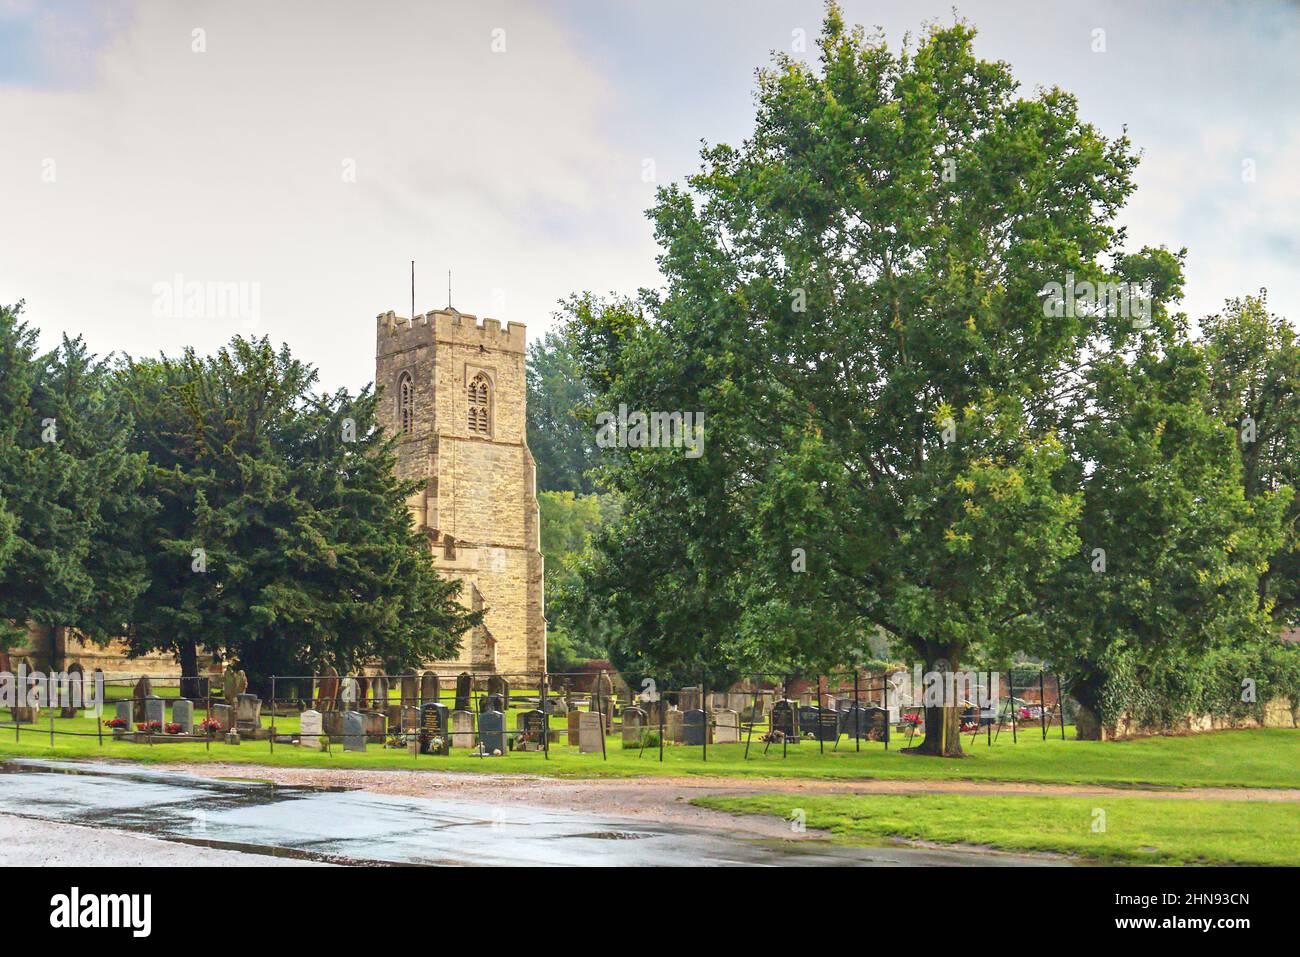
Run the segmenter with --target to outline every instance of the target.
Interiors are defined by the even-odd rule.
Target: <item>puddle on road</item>
[[[480,802],[384,795],[358,790],[287,785],[244,779],[212,778],[128,765],[17,759],[0,764],[0,812],[29,818],[138,832],[169,841],[303,860],[355,865],[672,866],[808,866],[960,864],[973,865],[1047,863],[1039,859],[1009,855],[990,856],[966,851],[897,847],[847,848],[816,842],[749,839],[699,828],[620,821],[582,812]]]

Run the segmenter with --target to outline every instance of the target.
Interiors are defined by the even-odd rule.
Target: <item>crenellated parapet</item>
[[[415,346],[432,343],[436,341],[472,345],[484,345],[491,349],[524,354],[526,346],[526,325],[510,321],[503,325],[499,320],[486,317],[482,319],[453,310],[435,310],[410,318],[398,315],[391,310],[376,317],[378,352],[380,356],[408,350]]]

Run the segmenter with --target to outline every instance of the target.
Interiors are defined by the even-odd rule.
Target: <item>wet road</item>
[[[0,813],[51,821],[134,832],[169,841],[278,857],[347,864],[570,866],[791,866],[1044,864],[1040,857],[898,847],[841,848],[814,841],[762,841],[703,829],[625,821],[551,809],[279,786],[246,781],[226,781],[131,766],[17,760],[0,765]]]

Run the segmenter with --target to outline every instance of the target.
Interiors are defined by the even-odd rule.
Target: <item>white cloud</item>
[[[637,157],[610,150],[602,129],[613,106],[602,77],[586,63],[572,36],[534,9],[520,4],[301,3],[143,4],[94,50],[75,42],[58,55],[96,59],[95,79],[75,90],[0,89],[0,123],[7,132],[0,170],[7,198],[0,242],[0,302],[24,297],[48,344],[62,331],[84,332],[95,350],[149,354],[190,344],[207,351],[245,329],[233,319],[180,320],[153,316],[153,284],[173,279],[260,283],[262,331],[320,366],[326,385],[359,385],[373,377],[373,316],[387,308],[409,313],[409,259],[417,259],[417,312],[446,304],[446,269],[454,269],[454,303],[465,311],[527,322],[536,334],[558,298],[586,285],[602,289],[654,280],[648,224],[607,210],[638,210],[649,203]],[[194,29],[205,30],[206,53],[191,52]],[[493,29],[504,29],[505,53],[492,52]],[[355,162],[356,183],[343,182],[344,162]],[[41,181],[52,159],[55,182]]]

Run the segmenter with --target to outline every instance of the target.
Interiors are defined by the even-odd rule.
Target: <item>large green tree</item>
[[[11,559],[0,575],[0,617],[10,641],[23,637],[28,620],[51,628],[74,627],[92,639],[104,639],[123,630],[130,606],[144,585],[143,565],[130,531],[153,507],[141,490],[144,460],[125,451],[130,421],[116,388],[109,363],[90,354],[81,340],[65,338],[57,349],[43,356],[37,353],[35,332],[20,319],[21,305],[0,308],[0,494],[9,517]]]
[[[595,492],[591,471],[597,458],[592,421],[592,394],[582,379],[573,328],[567,322],[531,343],[528,349],[526,374],[527,396],[527,437],[536,465],[538,491],[568,491],[586,495]]]
[[[1280,523],[1291,492],[1283,487],[1254,497],[1245,496],[1233,432],[1213,409],[1207,352],[1188,338],[1185,319],[1157,310],[1151,330],[1125,348],[1094,359],[1069,397],[1065,432],[1071,436],[1070,484],[1080,488],[1085,502],[1079,522],[1081,552],[1062,563],[1042,601],[1040,615],[1047,625],[1033,647],[1069,680],[1072,696],[1088,710],[1080,718],[1081,733],[1096,734],[1127,716],[1168,726],[1197,711],[1197,676],[1223,666],[1230,651],[1251,648],[1270,635],[1270,621],[1256,596],[1260,573],[1281,539]],[[1155,282],[1173,295],[1181,278],[1180,267],[1168,256]]]
[[[464,631],[482,619],[458,603],[459,584],[436,575],[426,541],[414,527],[405,503],[413,485],[396,478],[393,440],[377,427],[375,394],[315,393],[316,371],[267,341],[237,338],[211,358],[185,355],[130,363],[121,373],[136,410],[134,445],[150,457],[149,487],[163,506],[144,543],[150,563],[150,586],[137,603],[130,639],[136,652],[163,650],[177,654],[187,677],[195,674],[199,646],[238,660],[255,687],[264,688],[270,675],[303,674],[331,664],[345,670],[375,657],[400,668],[453,653]]]
[[[1201,324],[1206,360],[1210,371],[1213,408],[1236,436],[1242,462],[1242,485],[1247,499],[1260,500],[1285,488],[1294,489],[1300,486],[1300,342],[1288,321],[1269,312],[1266,293],[1230,300],[1223,312],[1204,319]],[[1282,538],[1258,584],[1258,600],[1280,626],[1300,625],[1300,498],[1293,497],[1285,515]]]
[[[1070,454],[1057,390],[1095,357],[1139,334],[1131,318],[1100,309],[1048,310],[1043,293],[1051,282],[1123,282],[1144,279],[1153,255],[1124,256],[1115,216],[1130,193],[1136,157],[1125,137],[1109,140],[1078,116],[1075,98],[1056,88],[1021,97],[1007,64],[981,61],[972,52],[973,31],[963,24],[929,30],[916,49],[893,52],[879,39],[847,26],[831,4],[820,41],[820,69],[785,58],[760,76],[755,133],[741,145],[707,148],[701,173],[661,192],[653,210],[665,290],[588,311],[582,336],[586,376],[607,406],[704,412],[705,453],[693,461],[672,450],[630,449],[615,455],[607,478],[627,502],[621,526],[602,540],[591,599],[610,601],[660,647],[698,648],[820,665],[850,660],[877,625],[903,640],[934,670],[956,669],[971,648],[994,637],[1026,644],[1042,632],[1037,607],[1058,563],[1079,553],[1080,490],[1064,481]],[[927,712],[924,753],[959,754],[952,702]]]

